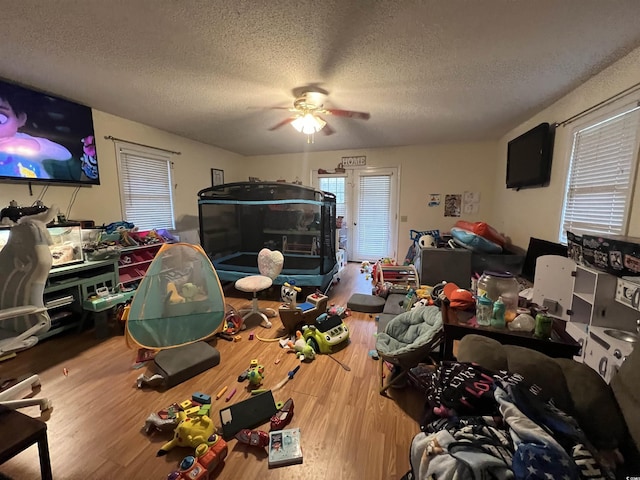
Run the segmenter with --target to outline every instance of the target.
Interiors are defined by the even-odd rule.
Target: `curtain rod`
[[[139,143],[126,140],[118,138],[111,136],[104,136],[104,138],[109,140],[125,142],[130,144],[148,148],[151,148],[162,151],[177,155],[181,155],[181,152],[160,148]]]
[[[558,126],[565,126],[593,111],[607,105],[608,104],[627,94],[632,93],[640,89],[640,81],[624,90],[602,101],[597,104],[592,106],[565,120],[556,124]]]

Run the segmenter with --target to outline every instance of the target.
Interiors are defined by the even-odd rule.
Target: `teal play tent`
[[[181,346],[209,338],[222,328],[225,312],[225,298],[216,271],[201,246],[184,243],[164,244],[153,260],[137,290],[129,309],[126,327],[127,341],[149,349],[164,349]]]

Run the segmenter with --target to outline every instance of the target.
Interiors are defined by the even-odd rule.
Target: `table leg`
[[[454,359],[453,354],[453,342],[454,342],[453,338],[448,337],[445,335],[443,346],[443,360],[452,360]]]
[[[44,480],[51,480],[53,479],[49,452],[47,434],[45,429],[42,434],[38,441],[39,456],[40,460],[41,478]]]

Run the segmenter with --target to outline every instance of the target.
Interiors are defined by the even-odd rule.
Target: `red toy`
[[[172,472],[168,475],[167,480],[209,480],[211,472],[226,458],[228,451],[227,444],[219,435],[213,434],[208,438],[206,443],[202,443],[196,447],[195,456],[187,456],[181,461],[177,470]]]
[[[259,430],[255,430],[243,429],[234,436],[240,442],[248,445],[260,447],[265,448],[269,443],[269,433]]]

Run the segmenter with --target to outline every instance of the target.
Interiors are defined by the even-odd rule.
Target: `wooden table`
[[[52,476],[47,437],[47,427],[46,423],[16,411],[0,405],[0,465],[37,442],[39,451],[40,460],[41,478],[45,480],[52,480]]]
[[[453,342],[462,338],[468,334],[475,334],[489,337],[498,341],[502,344],[521,346],[535,350],[555,358],[572,358],[579,353],[581,347],[564,329],[565,321],[554,318],[552,333],[550,339],[541,339],[534,337],[533,333],[512,331],[507,328],[498,328],[487,326],[469,325],[469,320],[475,316],[474,312],[456,310],[443,303],[442,312],[444,337],[443,352],[443,360],[454,360],[453,349]]]

